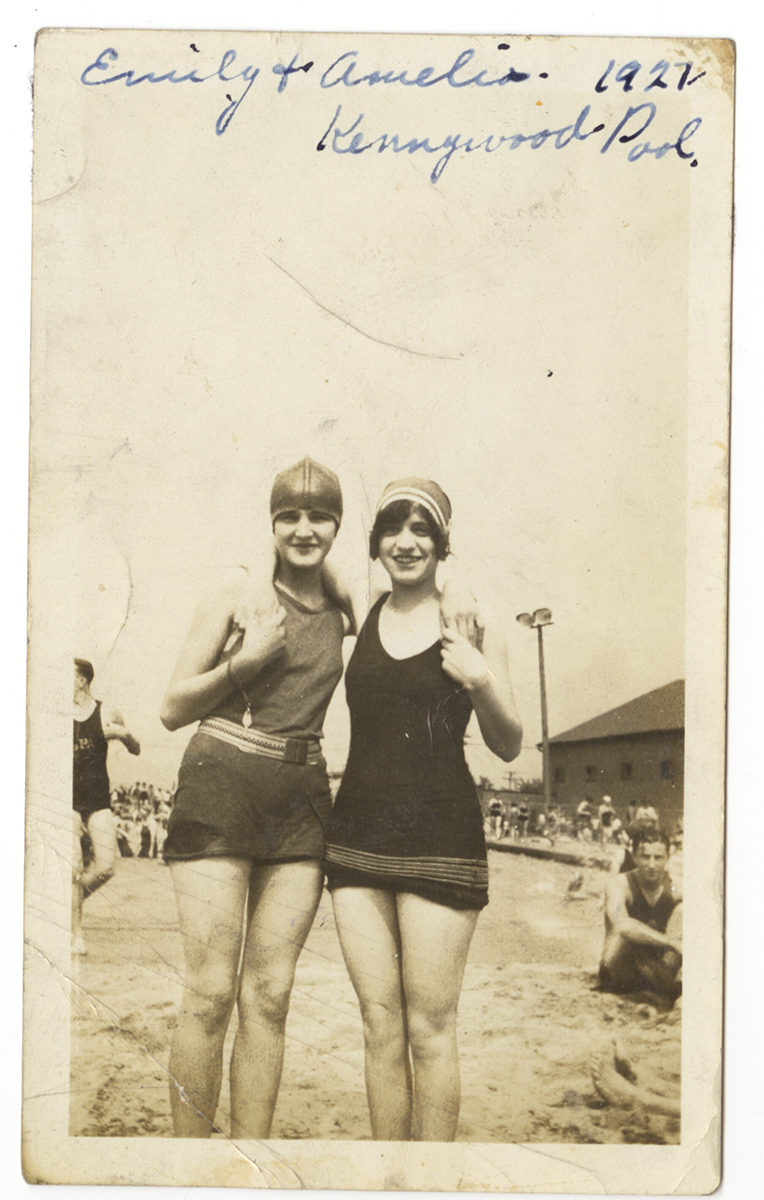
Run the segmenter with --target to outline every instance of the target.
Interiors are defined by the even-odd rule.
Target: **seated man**
[[[605,903],[605,941],[599,971],[600,988],[605,991],[624,993],[647,991],[671,1003],[682,993],[678,977],[682,961],[681,946],[681,898],[666,869],[669,856],[669,839],[660,830],[648,828],[638,830],[633,837],[634,870],[609,876],[606,884]]]

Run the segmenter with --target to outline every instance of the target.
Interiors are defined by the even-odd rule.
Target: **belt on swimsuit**
[[[314,765],[321,761],[322,755],[320,744],[316,738],[284,738],[243,727],[219,718],[206,718],[199,723],[198,731],[227,742],[246,752],[257,754],[296,765]]]

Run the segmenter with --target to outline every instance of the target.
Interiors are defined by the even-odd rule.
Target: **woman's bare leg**
[[[248,911],[248,924],[238,992],[238,1025],[231,1066],[231,1137],[264,1139],[269,1137],[282,1074],[286,1022],[297,961],[311,928],[322,892],[323,872],[317,860],[252,867]]]
[[[341,887],[333,890],[334,913],[341,945],[350,977],[359,1000],[364,1029],[365,1051],[365,1076],[373,1139],[380,1140],[409,1140],[411,1136],[411,1067],[408,1048],[407,1021],[401,974],[401,947],[395,893],[372,889]]]
[[[478,910],[456,910],[409,893],[398,893],[397,907],[402,949],[403,981],[414,1075],[413,1139],[424,1141],[453,1141],[457,1127],[460,1103],[460,1078],[456,1030],[457,1011],[467,957],[478,916]]]
[[[209,1137],[213,1130],[222,1079],[222,1056],[224,1040],[235,1000],[245,912],[251,865],[248,859],[211,858],[192,862],[173,861],[171,865],[185,955],[185,987],[172,1044],[169,1069],[171,1078],[170,1095],[175,1137]]]

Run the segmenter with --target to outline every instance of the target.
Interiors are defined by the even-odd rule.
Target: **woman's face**
[[[276,548],[282,562],[296,568],[306,569],[320,566],[326,557],[336,537],[337,527],[335,519],[321,510],[296,509],[279,514],[276,518],[273,525]]]
[[[412,514],[398,526],[381,535],[379,539],[379,559],[393,582],[405,586],[413,586],[432,580],[437,572],[438,560],[428,521],[415,510]]]

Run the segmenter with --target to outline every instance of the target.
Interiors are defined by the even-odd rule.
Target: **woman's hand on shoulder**
[[[469,590],[465,593],[460,583],[458,591],[452,589],[453,603],[459,594],[464,601],[466,593],[470,595],[473,607],[470,614],[461,602],[462,615],[458,620],[455,616],[445,627],[442,597],[440,612],[441,621],[443,666],[449,675],[469,689],[480,688],[492,680],[501,684],[509,683],[509,674],[506,643],[498,618],[486,603],[480,604]]]
[[[445,628],[442,633],[442,643],[441,656],[443,669],[453,680],[470,692],[474,691],[485,685],[490,680],[490,673],[484,656],[467,638],[452,628]]]
[[[478,650],[482,649],[485,624],[478,601],[468,584],[459,576],[450,575],[442,584],[440,600],[440,619],[442,632],[454,631],[468,641],[470,645]]]
[[[509,671],[506,642],[501,625],[490,611],[486,611],[482,651],[478,650],[463,637],[452,630],[446,630],[443,635],[443,669],[468,691],[485,743],[492,752],[507,762],[511,761],[521,752],[522,728],[515,705]]]

